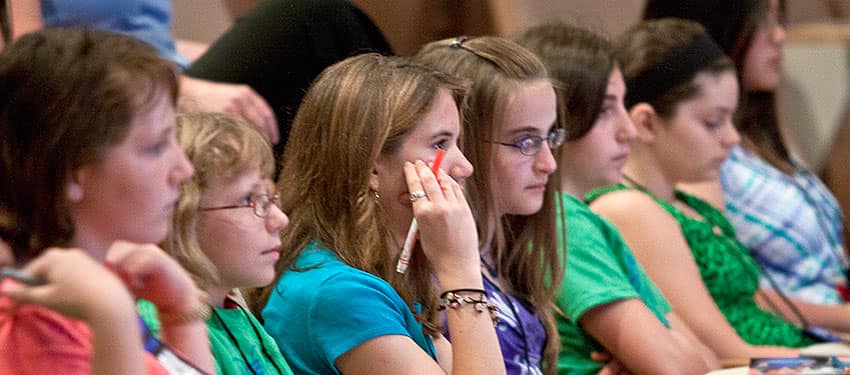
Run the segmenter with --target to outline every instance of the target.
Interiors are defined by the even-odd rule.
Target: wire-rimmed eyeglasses
[[[266,218],[271,210],[271,206],[274,205],[281,209],[282,203],[279,193],[276,193],[270,196],[267,194],[258,194],[249,196],[246,202],[235,205],[231,205],[211,207],[201,207],[200,210],[203,211],[222,210],[226,209],[247,208],[253,208],[253,213],[260,218]]]
[[[534,136],[524,136],[514,143],[508,143],[493,141],[486,141],[484,142],[513,147],[519,149],[521,154],[528,156],[534,156],[540,152],[544,139],[550,149],[555,149],[563,145],[566,139],[566,131],[562,128],[553,128],[546,137]]]

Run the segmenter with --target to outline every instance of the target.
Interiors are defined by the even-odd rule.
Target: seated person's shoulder
[[[592,201],[589,205],[592,211],[599,213],[614,214],[632,214],[636,212],[650,212],[659,211],[663,212],[663,208],[648,194],[635,190],[627,189],[629,190],[618,190],[609,192],[599,196]]]
[[[592,211],[613,222],[622,231],[622,225],[632,225],[644,227],[650,225],[656,228],[675,228],[679,226],[675,218],[660,205],[652,196],[637,190],[619,190],[602,195],[589,204]]]
[[[387,282],[379,277],[354,267],[344,262],[336,255],[327,250],[317,251],[309,257],[304,257],[305,262],[298,262],[306,266],[305,270],[315,272],[315,277],[319,278],[318,282],[322,284],[331,284],[341,286],[348,286],[352,287],[363,286],[375,288],[382,288],[386,287],[391,288]]]
[[[299,262],[300,269],[286,271],[276,288],[290,301],[296,301],[303,306],[322,306],[326,304],[346,304],[350,308],[355,308],[369,310],[377,306],[379,301],[383,301],[380,305],[389,306],[404,305],[403,300],[388,282],[374,275],[348,265],[326,252],[311,258],[301,258],[307,262]]]

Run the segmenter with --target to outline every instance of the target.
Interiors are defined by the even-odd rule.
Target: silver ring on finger
[[[417,190],[409,193],[409,199],[412,203],[419,199],[424,198],[426,197],[426,193],[422,190]]]

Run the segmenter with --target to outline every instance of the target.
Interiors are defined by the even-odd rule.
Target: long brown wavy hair
[[[425,332],[433,337],[441,332],[436,295],[433,284],[431,265],[420,249],[415,250],[408,273],[400,274],[395,271],[396,249],[389,249],[386,240],[389,236],[386,212],[367,185],[371,168],[380,157],[394,154],[421,117],[425,114],[441,90],[448,90],[460,108],[464,101],[467,85],[465,81],[404,58],[365,54],[346,59],[326,69],[317,79],[307,93],[294,121],[282,163],[283,167],[278,182],[284,209],[290,217],[290,223],[282,236],[283,254],[277,265],[278,280],[282,272],[299,272],[293,266],[296,259],[312,240],[335,252],[346,264],[382,278],[391,284],[423,324]],[[252,308],[258,315],[276,288],[277,281],[270,286],[254,291],[250,296]],[[413,308],[414,301],[421,304],[421,313]]]

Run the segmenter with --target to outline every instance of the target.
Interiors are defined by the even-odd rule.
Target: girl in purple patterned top
[[[472,87],[463,114],[464,124],[461,148],[476,170],[467,180],[464,187],[477,222],[486,293],[499,307],[498,337],[508,374],[554,374],[559,345],[552,309],[554,291],[546,280],[560,280],[562,272],[557,243],[555,187],[560,178],[555,177],[556,163],[552,152],[565,141],[564,129],[557,127],[556,95],[543,63],[529,51],[509,40],[493,37],[460,38],[431,42],[416,57],[448,72],[472,80]]]

